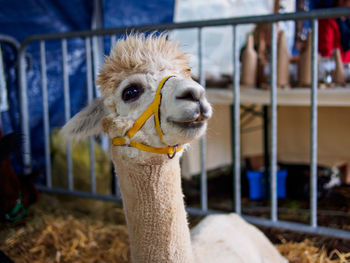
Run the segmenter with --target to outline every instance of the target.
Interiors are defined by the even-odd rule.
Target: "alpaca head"
[[[153,35],[146,37],[142,34],[137,34],[118,41],[116,45],[100,71],[97,83],[100,85],[102,96],[80,112],[64,126],[63,131],[67,136],[79,139],[103,131],[107,133],[111,139],[124,137],[129,145],[129,138],[125,137],[136,121],[150,106],[154,100],[158,89],[161,96],[159,106],[153,112],[132,138],[133,141],[157,148],[178,145],[184,146],[194,139],[200,136],[205,132],[207,119],[211,117],[212,110],[205,96],[205,89],[190,78],[190,70],[186,56],[178,47],[167,39],[166,35],[157,36]],[[113,147],[112,151],[126,154],[130,157],[145,159],[150,156],[164,158],[159,154],[144,152],[131,147]],[[155,112],[157,111],[161,135],[157,132]]]

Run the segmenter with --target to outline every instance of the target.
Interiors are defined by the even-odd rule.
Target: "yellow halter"
[[[178,147],[178,145],[159,148],[150,146],[131,140],[134,135],[139,131],[147,120],[154,114],[154,118],[157,132],[159,137],[163,144],[167,145],[163,139],[163,135],[160,124],[159,109],[161,102],[162,97],[161,90],[165,84],[167,80],[175,76],[168,76],[163,78],[159,84],[156,93],[154,100],[135,122],[132,128],[128,131],[124,137],[116,137],[112,139],[113,145],[118,146],[124,146],[133,147],[138,149],[144,151],[160,154],[167,154],[169,158],[173,158],[176,154],[178,152],[182,150],[182,147]],[[129,139],[129,143],[127,143],[126,135]]]

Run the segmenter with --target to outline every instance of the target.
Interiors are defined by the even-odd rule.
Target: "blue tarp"
[[[52,0],[10,0],[0,0],[0,34],[10,35],[20,41],[33,34],[53,33],[71,31],[87,30],[91,28],[93,11],[93,1],[85,0],[56,1]],[[152,0],[148,1],[132,0],[104,0],[103,5],[103,27],[113,27],[172,22],[174,9],[174,0]],[[42,169],[44,165],[42,106],[41,80],[40,73],[40,56],[38,44],[30,44],[27,49],[28,59],[27,79],[30,123],[33,164],[33,169]],[[63,86],[61,48],[60,42],[48,41],[46,45],[46,52],[50,122],[51,129],[62,126],[64,122]],[[85,52],[84,41],[80,39],[68,40],[69,79],[71,103],[71,114],[74,115],[80,108],[86,104],[86,81]],[[15,68],[16,55],[8,45],[2,45],[5,61],[8,95],[10,110],[2,115],[4,134],[13,131],[20,131],[19,112],[19,96]]]
[[[109,0],[104,0],[104,25],[106,28],[126,26],[131,26],[164,23],[173,21],[174,9],[174,4],[175,0],[150,0],[146,1],[134,0],[121,0],[117,1]]]

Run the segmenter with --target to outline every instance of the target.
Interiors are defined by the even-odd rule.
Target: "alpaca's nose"
[[[200,89],[199,87],[194,87],[188,86],[190,87],[187,87],[179,93],[176,97],[176,99],[181,100],[185,100],[195,102],[201,101],[200,100],[203,95],[204,91],[204,89]]]
[[[210,118],[212,114],[212,109],[205,96],[205,91],[203,87],[196,83],[192,84],[194,85],[186,85],[185,88],[181,89],[177,92],[176,99],[183,102],[188,101],[186,102],[196,103],[195,113],[201,118],[205,120]]]

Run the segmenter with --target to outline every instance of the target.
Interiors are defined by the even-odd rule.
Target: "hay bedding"
[[[67,200],[63,202],[57,202],[50,198],[44,197],[39,203],[29,209],[29,213],[24,222],[13,224],[4,224],[5,228],[0,229],[0,248],[13,260],[17,263],[31,262],[72,262],[76,263],[109,262],[115,262],[119,263],[130,262],[130,257],[128,235],[122,216],[122,209],[114,204],[97,201]],[[282,244],[276,245],[280,252],[292,263],[341,263],[350,262],[350,253],[341,253],[335,250],[327,254],[326,249],[316,247],[312,241],[306,240],[298,243],[282,240]]]
[[[44,220],[44,225],[40,227],[24,227],[18,230],[16,234],[10,238],[5,242],[4,249],[5,253],[16,262],[88,262],[129,262],[129,251],[128,234],[125,226],[111,225],[109,224],[105,225],[101,222],[86,222],[68,215],[67,218],[55,218],[51,216],[47,216]]]
[[[350,253],[341,253],[337,250],[332,251],[327,255],[325,248],[317,248],[312,241],[307,239],[301,242],[294,242],[292,241],[288,242],[284,240],[281,244],[275,245],[280,252],[280,253],[288,259],[290,263],[346,263],[350,262]]]
[[[65,198],[58,201],[58,199],[43,195],[39,203],[29,208],[28,213],[24,221],[16,223],[9,223],[3,224],[0,228],[0,249],[16,263],[28,263],[37,262],[43,263],[58,262],[91,263],[114,262],[121,263],[130,262],[129,243],[128,234],[121,206],[117,204],[99,201],[75,198]]]

